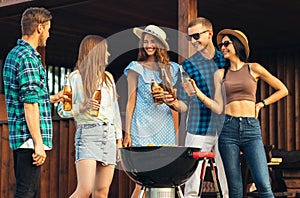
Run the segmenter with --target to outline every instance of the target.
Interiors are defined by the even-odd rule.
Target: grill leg
[[[180,186],[177,186],[175,189],[179,198],[184,198],[183,194],[181,190]]]
[[[138,196],[138,198],[143,198],[143,197],[146,187],[144,186],[143,185]]]
[[[214,162],[213,158],[209,160],[210,165],[211,169],[212,179],[213,177],[214,186],[216,190],[217,198],[221,198],[221,196],[219,182],[217,174],[216,166]]]
[[[207,163],[208,159],[203,159],[202,167],[201,167],[200,182],[199,193],[199,197],[201,197],[203,188],[203,184],[205,176],[207,165]]]

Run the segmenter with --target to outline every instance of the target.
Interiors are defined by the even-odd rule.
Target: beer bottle
[[[63,90],[63,94],[68,96],[68,98],[65,98],[63,104],[63,110],[66,111],[71,111],[72,109],[72,91],[70,83],[69,76],[67,75],[65,75],[65,82]]]
[[[170,92],[168,93],[172,93],[173,91],[173,86],[171,82],[171,81],[168,76],[165,68],[162,68],[161,71],[162,85],[164,90]]]
[[[154,91],[158,91],[162,90],[162,87],[160,86],[159,85],[155,79],[154,75],[152,76],[151,85],[151,89],[152,93]],[[154,97],[153,98],[154,104],[157,105],[161,104],[163,103],[163,99],[161,98],[162,99],[158,99]]]
[[[181,73],[181,77],[182,85],[189,97],[190,96],[194,96],[196,94],[196,90],[195,89],[190,81],[191,78],[189,76],[186,71],[185,72],[182,66],[183,65],[179,65],[180,73]]]
[[[161,68],[162,76],[162,86],[164,90],[165,91],[166,91],[173,95],[174,99],[178,98],[177,97],[175,94],[175,92],[171,81],[168,75],[167,74],[167,73],[165,68]]]
[[[93,99],[98,101],[98,104],[102,103],[101,102],[101,87],[100,83],[99,83],[97,88],[95,92],[94,92],[92,97]],[[99,108],[97,109],[89,109],[88,111],[90,115],[94,117],[98,117],[99,112]]]

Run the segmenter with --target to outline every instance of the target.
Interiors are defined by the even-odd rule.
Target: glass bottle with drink
[[[182,85],[184,89],[188,95],[188,96],[192,96],[196,95],[196,91],[194,87],[190,81],[191,78],[189,76],[186,71],[185,72],[182,66],[183,65],[179,65],[180,73],[181,73],[181,77]]]
[[[100,106],[101,100],[101,85],[99,82],[96,90],[93,94],[92,99],[97,100],[97,101]],[[89,109],[88,111],[90,115],[94,117],[98,117],[99,112],[99,108],[95,109]]]
[[[72,89],[70,84],[69,75],[65,75],[65,82],[63,90],[63,94],[67,96],[68,96],[68,98],[64,98],[63,105],[63,110],[66,111],[71,111],[72,109]]]
[[[161,68],[162,76],[162,86],[164,90],[165,91],[166,91],[173,95],[173,96],[175,100],[177,96],[175,95],[175,91],[173,86],[171,80],[167,74],[166,70],[165,68]]]
[[[162,88],[158,83],[155,78],[154,74],[153,74],[151,82],[151,90],[152,92],[157,91],[162,91]],[[157,98],[153,97],[154,104],[157,105],[162,104],[163,102],[163,98]]]

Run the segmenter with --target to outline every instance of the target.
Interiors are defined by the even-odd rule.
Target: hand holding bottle
[[[151,90],[152,97],[153,95],[153,100],[155,105],[159,105],[164,103],[164,90],[161,88],[157,89],[156,89],[152,91]]]
[[[63,102],[63,110],[66,111],[71,111],[72,109],[72,90],[70,82],[69,77],[67,74],[65,77],[65,82],[63,90],[63,95],[65,95]]]
[[[50,102],[52,103],[56,103],[62,101],[60,102],[64,102],[65,99],[68,99],[68,97],[66,94],[65,96],[62,89],[61,91],[60,91],[57,93],[53,95],[50,95]]]
[[[184,89],[188,95],[189,96],[194,96],[196,93],[195,89],[191,82],[192,79],[189,79],[189,81],[183,82],[182,85]]]
[[[153,96],[153,100],[155,105],[158,105],[163,103],[164,94],[163,93],[163,89],[157,82],[154,77],[154,74],[151,82],[151,93]]]
[[[88,111],[91,116],[97,117],[99,113],[99,111],[101,100],[101,85],[99,84],[97,89],[94,93],[91,99],[88,101],[89,109]]]
[[[191,80],[192,80],[189,76],[186,71],[184,71],[182,66],[180,65],[179,67],[181,75],[182,85],[184,89],[188,95],[189,96],[194,96],[196,93],[195,87],[192,85]]]
[[[96,116],[97,118],[100,106],[100,104],[98,100],[92,98],[90,99],[89,99],[87,103],[87,107],[89,114],[93,115],[91,116]]]
[[[164,102],[168,105],[172,105],[173,102],[177,100],[177,89],[173,89],[173,92],[171,93],[167,91],[162,92],[164,93]]]
[[[193,90],[194,90],[194,95],[198,94],[197,93],[197,91],[201,91],[200,90],[197,86],[195,81],[193,79],[189,79],[190,85],[191,85]]]

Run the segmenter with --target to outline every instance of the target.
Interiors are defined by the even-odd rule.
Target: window
[[[63,88],[64,83],[64,79],[65,75],[71,73],[73,68],[60,66],[55,66],[49,65],[51,66],[47,66],[47,74],[49,91],[50,95],[52,95],[62,90]],[[57,115],[57,104],[52,104],[51,107],[52,114],[53,116]]]

